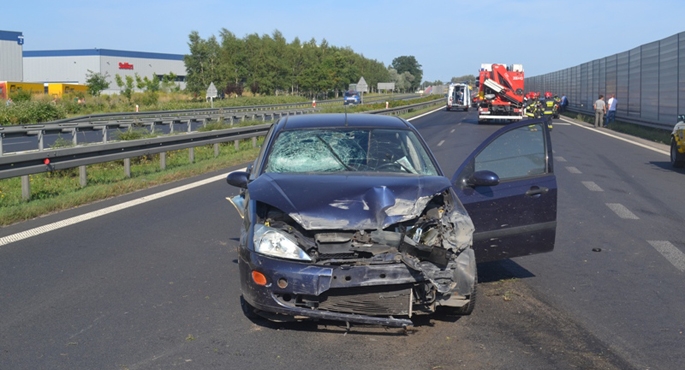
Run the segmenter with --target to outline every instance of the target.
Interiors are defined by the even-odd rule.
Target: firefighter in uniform
[[[524,98],[524,103],[525,113],[527,117],[531,118],[535,118],[537,114],[538,107],[538,101],[535,97],[535,93],[531,92],[529,92]]]
[[[545,118],[547,122],[548,127],[551,131],[552,127],[552,119],[555,113],[555,107],[556,103],[553,98],[552,92],[545,92],[544,99],[541,99],[543,112]]]
[[[554,115],[553,115],[556,119],[560,118],[560,113],[561,99],[558,95],[554,95],[555,106],[554,107]]]

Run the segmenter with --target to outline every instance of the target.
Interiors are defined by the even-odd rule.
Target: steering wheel
[[[403,168],[399,163],[395,162],[386,162],[376,167],[376,171],[381,171],[385,169],[395,169],[391,172],[399,172],[403,170]]]

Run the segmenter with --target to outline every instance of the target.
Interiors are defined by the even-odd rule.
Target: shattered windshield
[[[434,176],[438,174],[428,154],[414,133],[409,130],[371,129],[333,129],[325,128],[320,129],[283,131],[279,134],[268,156],[265,172],[288,173],[323,173],[369,171],[374,172],[387,172]]]

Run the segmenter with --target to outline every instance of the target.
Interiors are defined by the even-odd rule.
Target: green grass
[[[670,145],[670,131],[663,129],[649,127],[618,121],[609,124],[608,129],[655,142]],[[588,116],[571,112],[567,112],[562,115],[587,123],[594,124],[594,116]]]
[[[84,188],[80,188],[78,168],[55,171],[50,173],[30,175],[32,197],[30,201],[23,201],[21,194],[21,178],[0,179],[0,225],[4,226],[34,218],[43,215],[163,184],[248,162],[256,158],[259,148],[252,148],[252,140],[245,140],[240,143],[240,150],[236,152],[233,142],[221,144],[219,156],[215,159],[213,145],[195,147],[195,163],[189,163],[188,150],[183,150],[168,152],[166,159],[166,170],[161,170],[159,164],[159,155],[133,158],[131,162],[131,178],[127,178],[124,173],[123,160],[87,166],[88,185]]]

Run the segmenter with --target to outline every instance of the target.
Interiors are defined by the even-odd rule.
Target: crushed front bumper
[[[413,325],[411,320],[413,295],[412,290],[414,285],[425,280],[422,274],[401,263],[353,266],[323,266],[271,258],[241,248],[239,262],[242,292],[245,300],[258,311],[295,317],[301,316],[306,318],[398,327],[405,327]],[[257,285],[252,278],[252,271],[258,271],[266,277],[267,285]]]

